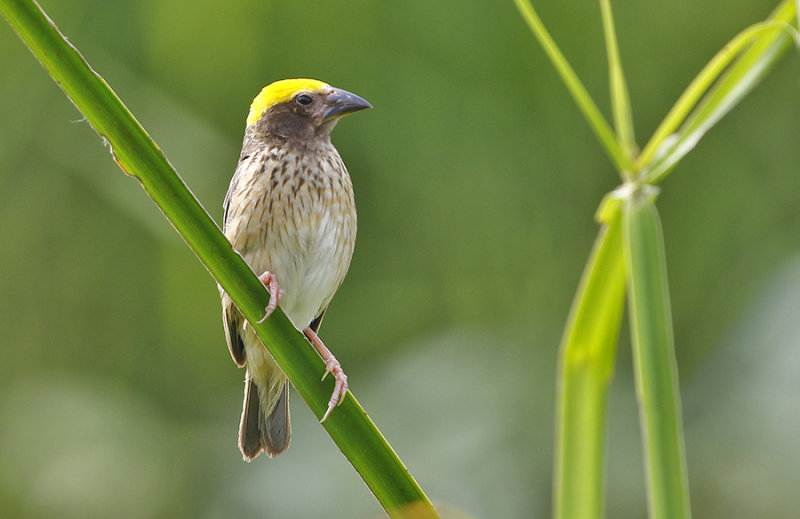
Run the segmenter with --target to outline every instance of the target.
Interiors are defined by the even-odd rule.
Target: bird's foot
[[[276,275],[268,271],[266,271],[257,278],[264,284],[270,295],[270,300],[265,309],[265,316],[256,322],[258,323],[262,323],[267,320],[267,319],[275,309],[285,292],[280,287]]]
[[[331,357],[325,360],[326,366],[326,370],[322,377],[323,381],[330,372],[334,376],[335,384],[326,412],[320,422],[324,422],[330,414],[335,406],[340,405],[343,401],[346,395],[348,388],[348,378],[337,359],[331,355]]]
[[[323,375],[322,380],[326,378],[329,373],[333,375],[335,384],[327,409],[320,422],[324,422],[329,416],[334,408],[343,402],[348,390],[347,376],[344,372],[339,362],[324,344],[316,333],[309,327],[304,330],[305,334],[317,349],[322,357],[326,365],[326,370]]]

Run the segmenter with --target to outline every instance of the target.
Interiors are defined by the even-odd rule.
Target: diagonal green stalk
[[[649,515],[650,519],[687,519],[691,518],[676,357],[674,346],[662,230],[654,203],[656,187],[644,186],[638,189],[633,188],[625,201],[623,213],[625,261],[626,265],[637,396],[639,402],[647,480]]]
[[[689,85],[650,139],[637,160],[637,168],[643,170],[648,183],[658,183],[699,140],[702,136],[747,94],[769,71],[779,58],[790,46],[795,31],[797,8],[794,0],[784,0],[765,22],[755,24],[741,32],[720,50]],[[684,125],[675,136],[666,149],[662,149],[667,138],[685,121]],[[688,116],[703,95],[707,95],[701,105]],[[714,83],[727,69],[725,76],[708,92]]]
[[[568,319],[561,346],[558,378],[554,489],[554,519],[597,519],[603,516],[604,503],[605,431],[608,389],[613,376],[617,345],[625,297],[625,276],[622,243],[620,202],[610,197],[602,205],[597,214],[602,226],[586,266]]]
[[[619,53],[610,0],[600,0],[602,19],[604,31],[609,72],[609,83],[614,121],[616,132],[624,151],[631,158],[637,153],[630,100]],[[631,171],[623,171],[624,180],[630,180]]]
[[[669,112],[646,145],[637,161],[638,164],[646,164],[651,160],[658,147],[668,135],[672,134],[685,119],[691,110],[736,56],[754,39],[766,31],[776,30],[776,24],[768,22],[761,22],[746,29],[738,35],[720,50],[689,85]]]
[[[514,0],[516,5],[524,19],[553,64],[576,103],[593,130],[609,156],[619,171],[632,171],[633,164],[631,159],[620,145],[616,136],[576,74],[544,26],[542,22],[529,0]]]
[[[321,359],[279,309],[263,325],[255,322],[263,316],[268,297],[265,289],[239,255],[235,253],[216,225],[176,173],[160,150],[104,80],[93,71],[81,55],[64,37],[37,4],[29,0],[0,0],[0,12],[98,133],[106,140],[116,161],[126,173],[136,178],[212,275],[234,300],[317,417],[323,416],[333,384],[329,377],[323,384],[319,379],[325,368]],[[344,402],[323,425],[391,518],[438,518],[430,502],[395,453],[352,395],[348,393]]]

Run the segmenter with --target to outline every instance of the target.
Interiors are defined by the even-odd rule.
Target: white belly
[[[256,163],[266,163],[263,169],[241,164],[236,186],[231,188],[238,190],[229,203],[225,235],[258,276],[267,270],[274,274],[285,293],[279,305],[298,330],[306,328],[327,306],[343,280],[348,269],[354,246],[357,225],[351,182],[337,154],[335,163],[313,163],[318,173],[300,182],[294,177],[285,178],[285,171],[273,165],[281,158],[267,159],[253,157]]]
[[[343,247],[342,242],[349,233],[341,219],[328,214],[321,219],[317,227],[296,229],[292,236],[282,236],[280,240],[269,240],[266,246],[247,255],[245,259],[258,275],[268,270],[277,276],[278,283],[285,293],[280,303],[281,308],[299,331],[306,328],[327,306],[342,282],[349,266],[353,247]],[[293,242],[287,246],[286,241]]]

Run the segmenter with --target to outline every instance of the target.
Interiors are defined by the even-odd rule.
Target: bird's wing
[[[309,326],[313,332],[318,333],[323,318],[326,310],[325,308],[311,323]]]
[[[231,199],[232,189],[229,189],[225,197],[223,205],[223,231],[224,233],[227,227],[229,208]]]
[[[242,331],[243,317],[227,295],[226,293],[223,297],[223,322],[226,340],[230,353],[234,361],[239,367],[243,367],[246,363],[246,356],[244,344],[241,334]]]

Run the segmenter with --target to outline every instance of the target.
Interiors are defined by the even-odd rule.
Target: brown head
[[[252,138],[270,139],[275,138],[288,141],[301,142],[322,137],[327,138],[335,125],[342,116],[371,107],[370,103],[353,93],[333,87],[323,82],[310,79],[288,79],[275,82],[265,87],[253,101],[247,121],[247,135]]]

